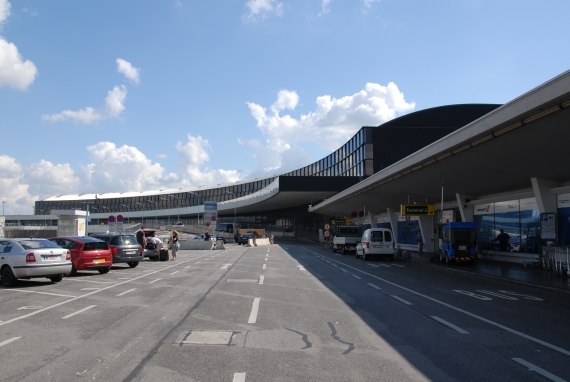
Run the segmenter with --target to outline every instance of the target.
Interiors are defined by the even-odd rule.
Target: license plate
[[[61,256],[57,255],[58,256],[42,256],[42,259],[45,261],[56,261],[61,259]]]
[[[105,261],[105,259],[94,259],[93,262],[96,263],[101,263]]]
[[[459,246],[459,250],[463,250],[463,251],[467,249],[467,247],[465,246]]]
[[[133,251],[124,251],[124,254],[129,255],[136,253]]]
[[[381,245],[373,245],[373,248],[380,248],[383,246]]]

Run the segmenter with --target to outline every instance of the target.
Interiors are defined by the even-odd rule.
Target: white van
[[[393,260],[395,252],[395,244],[391,230],[386,228],[369,228],[362,235],[361,242],[357,247],[356,258],[361,258],[366,261],[373,256],[379,256],[386,257],[390,260]]]

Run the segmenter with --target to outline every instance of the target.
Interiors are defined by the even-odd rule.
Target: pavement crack
[[[329,322],[328,321],[328,325],[331,330],[331,336],[336,340],[346,345],[349,345],[349,348],[341,354],[345,355],[349,353],[355,349],[355,345],[352,343],[346,342],[340,339],[337,334],[337,331],[333,323]]]
[[[305,344],[305,347],[301,348],[301,350],[306,349],[312,347],[312,343],[308,340],[308,335],[296,330],[285,328],[287,330],[298,334],[302,336],[302,339]]]

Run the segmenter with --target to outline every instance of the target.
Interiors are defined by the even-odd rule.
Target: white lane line
[[[228,267],[229,267],[233,264],[226,264],[219,269],[228,269]]]
[[[371,283],[366,284],[370,286],[371,286],[376,289],[378,290],[381,289],[381,288]]]
[[[6,340],[2,342],[0,342],[0,347],[8,344],[17,340],[21,338],[22,337],[14,337],[8,340]],[[245,373],[244,374],[245,376]]]
[[[381,266],[390,268],[392,266],[385,264],[378,264]]]
[[[138,288],[133,288],[131,289],[116,295],[117,296],[122,296],[137,289]]]
[[[344,272],[349,272],[345,269],[341,268],[339,269]]]
[[[267,261],[267,258],[265,258],[265,261]]]
[[[190,266],[186,266],[185,269],[192,267]]]
[[[80,290],[85,291],[97,291],[102,289],[100,288],[83,288]]]
[[[389,296],[407,305],[413,305],[413,304],[397,296],[393,295]]]
[[[118,280],[130,280],[133,278],[118,278]]]
[[[353,270],[371,277],[418,296],[467,315],[496,327],[500,328],[511,333],[526,339],[540,344],[563,354],[570,356],[570,351],[544,341],[513,329],[465,310],[454,306],[426,295],[374,275],[336,260],[333,260]],[[304,248],[307,251],[316,255],[317,253]]]
[[[433,319],[463,334],[468,334],[468,332],[451,323],[444,320],[436,316],[431,316]]]
[[[532,371],[536,372],[549,379],[553,381],[560,382],[565,382],[567,381],[535,365],[520,358],[513,358],[511,359],[526,367],[531,371]]]
[[[265,270],[267,265],[265,264],[264,263],[262,269],[264,269]]]
[[[253,302],[252,310],[249,317],[248,322],[250,324],[256,323],[258,311],[259,309],[260,298],[255,298]]]
[[[300,268],[298,269],[301,271],[307,270],[303,267],[305,266],[299,265],[295,266]]]
[[[66,278],[67,281],[72,281],[87,282],[105,284],[111,284],[115,282],[113,281],[103,281],[85,280],[80,278],[74,279],[76,278]]]
[[[85,308],[63,317],[62,318],[62,319],[66,319],[75,315],[79,314],[92,308],[98,306],[96,305],[92,305]]]
[[[26,293],[41,294],[56,296],[61,297],[68,297],[72,298],[77,296],[60,294],[46,292],[36,291],[30,291],[15,289],[0,289],[0,290],[13,291]]]
[[[179,272],[180,271],[176,271],[172,273],[169,275],[173,275]]]
[[[264,283],[264,275],[260,275],[259,282],[258,282],[260,285]]]
[[[161,278],[157,279],[154,280],[149,282],[150,283],[148,284],[153,283],[157,281],[161,280]]]
[[[197,262],[194,264],[199,264],[201,262]]]
[[[28,310],[41,309],[44,307],[42,306],[24,306],[16,309],[19,310]]]
[[[352,276],[357,279],[361,280],[361,277],[358,276],[353,274]]]
[[[246,373],[234,373],[233,382],[245,382],[246,378]]]

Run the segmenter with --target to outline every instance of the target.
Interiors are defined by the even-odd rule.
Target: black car
[[[143,248],[138,243],[134,234],[126,233],[106,233],[102,234],[94,234],[92,237],[105,241],[108,243],[113,255],[113,263],[127,263],[132,268],[136,267],[144,258],[143,255]]]
[[[218,240],[222,240],[225,245],[227,240],[223,233],[216,233],[215,236],[216,241]]]
[[[253,239],[254,237],[252,233],[245,233],[241,234],[238,240],[238,245],[244,244],[244,245],[248,244],[249,240],[249,239]]]

